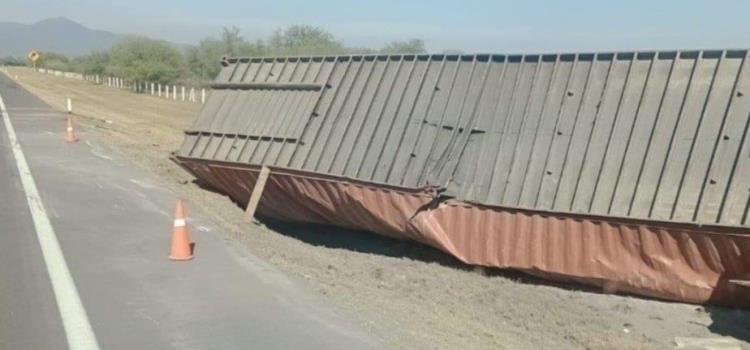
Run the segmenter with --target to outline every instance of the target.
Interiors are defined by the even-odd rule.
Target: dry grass
[[[18,75],[19,83],[52,105],[63,108],[66,95],[74,98],[76,113],[88,130],[89,136],[103,140],[134,163],[150,170],[164,182],[222,225],[234,238],[246,243],[251,250],[288,273],[303,277],[336,308],[350,315],[390,348],[455,349],[582,348],[672,348],[675,336],[711,336],[713,331],[726,332],[750,332],[741,322],[749,323],[747,312],[705,308],[688,305],[601,294],[540,284],[533,281],[517,282],[518,277],[495,271],[480,275],[441,253],[419,245],[383,238],[373,234],[312,226],[269,223],[273,229],[246,224],[241,221],[242,211],[223,196],[204,190],[188,181],[192,178],[168,160],[169,153],[179,147],[182,137],[181,131],[190,125],[200,108],[197,104],[172,101],[94,85],[84,82],[38,74],[26,69],[13,69],[10,75]]]

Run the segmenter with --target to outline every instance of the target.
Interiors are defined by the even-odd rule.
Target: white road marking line
[[[108,160],[114,160],[111,157],[98,152],[96,146],[89,141],[90,140],[86,140],[85,142],[90,148],[91,153],[96,156],[103,159]],[[67,131],[72,131],[72,129],[71,129]]]
[[[37,236],[53,289],[56,301],[61,317],[69,348],[73,350],[98,350],[99,346],[96,338],[65,260],[54,231],[40,197],[29,167],[18,140],[1,96],[0,97],[0,110],[8,136],[32,217]]]

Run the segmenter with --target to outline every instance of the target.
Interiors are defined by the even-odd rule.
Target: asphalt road
[[[145,171],[135,168],[105,150],[107,146],[81,135],[81,142],[70,144],[64,142],[65,115],[57,112],[0,73],[0,94],[32,176],[77,293],[62,295],[50,277],[60,271],[59,264],[49,267],[39,243],[50,237],[38,231],[27,198],[29,192],[21,178],[5,124],[0,122],[0,349],[66,349],[70,335],[80,329],[81,323],[63,325],[63,319],[75,315],[74,308],[65,308],[66,300],[79,300],[99,347],[103,349],[355,349],[381,347],[343,316],[329,308],[302,282],[282,274],[240,245],[226,238],[217,226],[188,209],[188,225],[196,245],[196,259],[189,262],[171,262],[167,258],[173,208],[176,198]]]

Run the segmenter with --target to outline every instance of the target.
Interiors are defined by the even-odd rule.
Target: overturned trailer
[[[281,220],[337,225],[425,243],[450,254],[468,264],[516,269],[549,279],[580,282],[612,292],[624,292],[677,301],[750,306],[749,289],[731,281],[750,279],[750,140],[748,130],[750,106],[750,69],[747,50],[525,55],[385,55],[225,59],[204,108],[173,159],[192,174],[241,203],[247,203],[263,165],[271,170],[258,209],[261,214]]]

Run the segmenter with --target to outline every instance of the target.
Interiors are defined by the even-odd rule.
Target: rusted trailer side
[[[742,306],[750,306],[750,295],[746,289],[728,281],[750,277],[750,230],[719,226],[710,226],[559,213],[489,206],[452,200],[436,201],[439,197],[434,188],[416,189],[377,184],[334,176],[272,167],[258,210],[263,215],[286,221],[325,224],[370,231],[393,237],[425,243],[452,255],[465,263],[491,267],[512,268],[552,280],[577,282],[598,287],[607,292],[623,292],[676,301]],[[197,177],[230,196],[239,203],[247,203],[260,170],[257,166],[176,157],[176,161]]]

